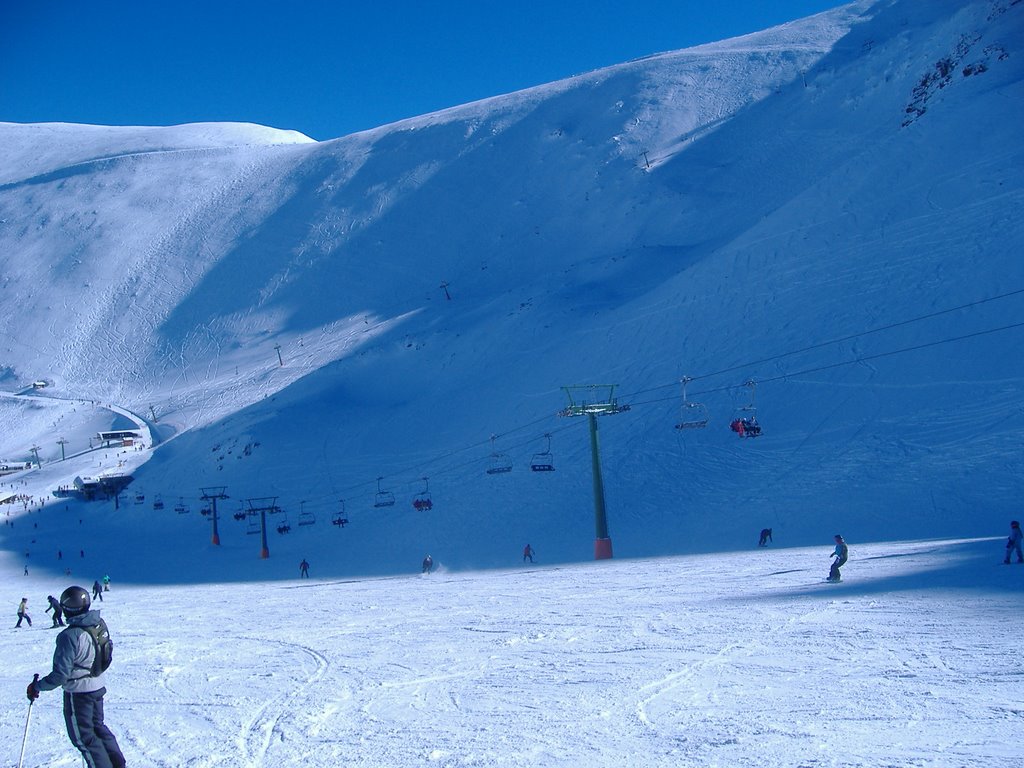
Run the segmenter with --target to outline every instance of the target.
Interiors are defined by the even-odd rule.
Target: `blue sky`
[[[322,141],[406,118],[552,81],[646,55],[745,34],[840,5],[836,0],[722,0],[712,3],[689,0],[575,0],[552,3],[477,2],[393,2],[359,3],[312,0],[299,4],[253,0],[248,2],[184,0],[171,4],[118,0],[0,0],[0,122],[71,122],[122,125],[162,125],[207,121],[245,121],[300,131]]]

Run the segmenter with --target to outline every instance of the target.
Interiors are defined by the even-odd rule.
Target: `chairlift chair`
[[[240,506],[238,510],[233,513],[233,518],[237,521],[243,521],[249,516],[243,506]]]
[[[344,499],[340,499],[340,508],[332,514],[332,524],[341,528],[350,523],[346,516],[345,509],[345,503]]]
[[[282,516],[276,527],[277,533],[283,535],[291,532],[291,528],[287,514],[281,509]]]
[[[383,478],[382,476],[377,478],[377,492],[375,496],[374,503],[374,508],[383,508],[393,506],[395,503],[394,493],[381,489],[381,481]]]
[[[686,390],[687,383],[693,379],[685,375],[681,380],[682,388],[682,399],[680,420],[675,426],[676,429],[693,429],[706,427],[709,421],[709,413],[707,407],[700,403],[688,401]]]
[[[419,511],[427,511],[431,510],[433,506],[431,496],[429,490],[428,477],[423,477],[422,479],[425,484],[424,491],[416,495],[412,503],[414,508]]]
[[[502,474],[511,472],[513,465],[511,460],[507,455],[498,452],[494,450],[494,445],[497,435],[491,435],[492,452],[489,457],[489,465],[486,471],[488,475]]]
[[[307,526],[315,524],[316,520],[315,514],[311,512],[305,512],[304,507],[305,501],[300,504],[300,512],[298,518],[298,526]]]
[[[261,521],[257,515],[249,514],[247,523],[246,534],[261,534]]]
[[[160,510],[164,509],[164,503],[159,495],[157,495],[153,503],[153,510]]]
[[[742,438],[753,438],[762,435],[762,429],[757,419],[755,398],[756,384],[753,380],[749,380],[743,384],[752,390],[750,403],[737,409],[730,423],[730,428]]]
[[[553,457],[550,450],[551,444],[551,437],[549,433],[544,435],[547,442],[545,451],[533,455],[531,459],[530,466],[531,471],[538,472],[547,472],[554,471]]]
[[[175,512],[179,514],[188,514],[190,510],[188,505],[184,504],[183,500],[179,500],[179,503],[175,505]]]
[[[144,492],[140,491],[136,493],[135,500],[135,505],[139,505],[143,504],[145,500]]]

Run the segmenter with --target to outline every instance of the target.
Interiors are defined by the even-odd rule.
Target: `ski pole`
[[[30,699],[24,732],[22,745],[18,763],[18,768],[22,768],[26,745],[29,726],[34,699]],[[34,674],[33,683],[37,683],[40,675]]]

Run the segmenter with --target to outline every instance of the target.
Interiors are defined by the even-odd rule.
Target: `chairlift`
[[[551,435],[546,433],[544,436],[547,442],[545,451],[533,455],[530,464],[530,469],[535,472],[547,472],[554,471],[553,457],[550,450],[551,444]]]
[[[307,526],[315,524],[316,520],[315,514],[311,512],[306,512],[304,509],[305,500],[300,504],[300,512],[298,518],[298,526]]]
[[[494,449],[494,445],[497,435],[491,435],[492,452],[489,457],[489,465],[485,473],[490,475],[501,474],[511,472],[513,465],[511,460],[507,455],[498,452]]]
[[[277,533],[283,535],[291,532],[291,528],[287,515],[282,508],[276,508],[282,515],[279,522],[276,527]]]
[[[377,492],[375,496],[374,505],[375,508],[381,508],[393,506],[395,503],[394,493],[381,489],[381,482],[383,476],[377,478]]]
[[[154,500],[153,505],[153,510],[164,510],[164,503],[159,493]]]
[[[145,497],[144,493],[141,490],[136,493],[135,498],[135,504],[140,505],[144,503]]]
[[[687,383],[693,379],[689,376],[685,376],[681,379],[682,389],[682,399],[680,420],[675,426],[676,429],[689,429],[702,428],[706,427],[709,421],[709,413],[707,407],[701,403],[689,401],[687,397],[686,390]]]
[[[343,498],[339,500],[340,505],[339,509],[332,514],[332,524],[341,528],[349,523],[345,511],[345,502]]]
[[[262,529],[261,519],[256,515],[250,514],[245,516],[248,518],[246,534],[250,535],[255,534],[260,534]]]
[[[424,491],[416,495],[413,501],[413,507],[419,511],[427,511],[431,510],[433,506],[431,496],[429,490],[428,480],[427,476],[422,478],[425,484]]]
[[[730,429],[736,433],[742,438],[751,438],[761,436],[762,430],[756,415],[756,404],[755,400],[756,384],[752,379],[743,384],[751,390],[751,398],[748,404],[737,409],[730,423]]]
[[[205,506],[200,509],[200,514],[205,517],[208,517],[212,515],[212,511],[211,507]]]
[[[244,506],[240,506],[238,510],[233,513],[233,518],[237,521],[242,521],[246,519],[249,515],[244,508]]]
[[[183,499],[180,499],[178,504],[175,505],[175,512],[179,514],[189,514],[190,510],[188,505],[184,504]]]

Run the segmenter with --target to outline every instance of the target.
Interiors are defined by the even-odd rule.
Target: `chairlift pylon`
[[[424,491],[416,495],[412,503],[414,508],[419,511],[428,511],[432,509],[433,505],[431,496],[429,490],[428,478],[426,477],[421,478],[424,482]]]
[[[545,451],[533,455],[531,459],[530,466],[531,471],[538,472],[547,472],[554,471],[553,457],[551,453],[551,435],[547,433],[543,436],[547,440]]]
[[[676,429],[693,429],[706,427],[709,421],[709,413],[707,407],[701,403],[688,401],[686,390],[687,383],[693,379],[689,376],[685,376],[681,379],[682,389],[682,397],[680,421],[675,426]]]
[[[762,435],[762,429],[758,421],[756,413],[756,382],[751,378],[743,384],[751,390],[751,398],[748,404],[737,409],[730,424],[730,429],[736,433],[742,438],[753,438]]]
[[[381,508],[393,506],[395,503],[394,493],[381,489],[381,482],[383,476],[377,477],[377,492],[375,496],[374,505],[375,508]]]
[[[489,457],[489,465],[486,471],[487,474],[491,475],[509,473],[512,469],[512,461],[508,456],[495,450],[494,446],[497,436],[492,434],[490,438],[492,447],[492,451]]]

